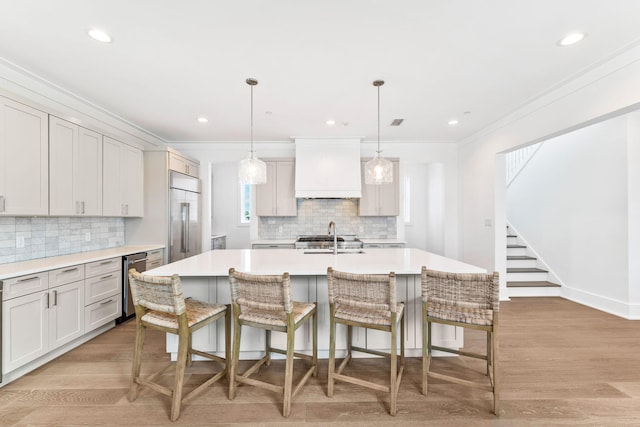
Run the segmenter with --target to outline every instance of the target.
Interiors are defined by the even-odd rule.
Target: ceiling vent
[[[391,122],[391,126],[400,126],[404,120],[405,119],[395,119]]]

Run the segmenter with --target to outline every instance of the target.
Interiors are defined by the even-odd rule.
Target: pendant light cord
[[[253,85],[251,85],[251,104],[250,102],[251,108],[251,127],[250,125],[251,131],[251,157],[253,158],[254,151],[253,148],[254,131],[253,114]]]
[[[378,118],[377,116],[378,123],[377,130],[378,134],[378,138],[377,151],[379,157],[381,151],[380,150],[380,86],[377,86],[378,94],[377,93],[378,99],[378,106],[377,104],[378,112]]]

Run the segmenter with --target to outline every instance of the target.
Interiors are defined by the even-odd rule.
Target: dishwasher
[[[122,316],[116,323],[121,323],[135,315],[135,309],[132,298],[129,283],[128,272],[130,268],[135,268],[137,272],[142,272],[146,271],[147,256],[147,252],[141,252],[139,253],[127,255],[123,257],[123,269],[122,267],[123,275],[122,282],[123,286],[122,291]]]

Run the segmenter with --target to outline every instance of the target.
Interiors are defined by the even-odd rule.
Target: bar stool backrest
[[[273,311],[283,311],[289,314],[292,310],[291,291],[291,284],[289,274],[285,273],[282,275],[257,275],[240,272],[232,268],[229,271],[229,278],[231,289],[231,296],[232,302],[248,308]]]
[[[366,309],[382,310],[392,312],[397,312],[396,288],[396,279],[394,273],[386,274],[359,274],[337,271],[329,267],[327,275],[329,300],[329,304],[344,305]]]
[[[149,276],[141,274],[132,269],[129,272],[129,281],[134,305],[140,306],[145,308],[151,310],[179,315],[185,313],[186,309],[181,282],[179,276],[175,274],[169,277],[159,276]]]

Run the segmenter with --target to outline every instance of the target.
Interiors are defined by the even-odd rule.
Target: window
[[[246,224],[250,223],[251,217],[251,184],[240,184],[240,224]]]

